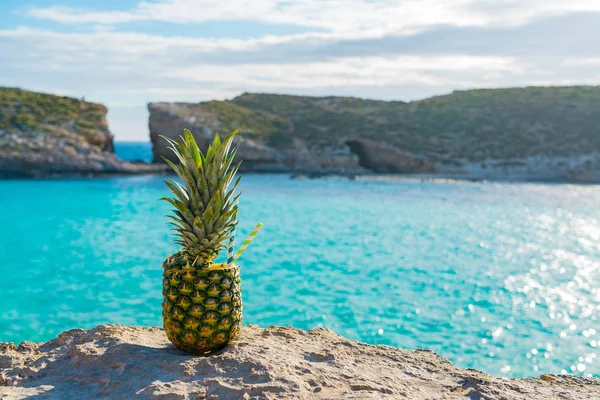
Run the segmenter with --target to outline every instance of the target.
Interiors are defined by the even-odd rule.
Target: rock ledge
[[[434,352],[423,350],[410,351],[384,346],[373,346],[346,339],[326,329],[304,331],[286,327],[261,328],[257,326],[244,326],[236,343],[217,354],[208,357],[192,356],[175,349],[167,340],[163,330],[156,327],[130,327],[119,325],[101,325],[88,331],[77,329],[61,333],[57,339],[44,343],[23,342],[18,346],[0,342],[0,399],[13,399],[38,395],[42,398],[128,398],[135,396],[142,398],[223,399],[473,399],[586,399],[600,398],[600,380],[569,376],[542,375],[539,379],[501,379],[473,370],[460,369]]]

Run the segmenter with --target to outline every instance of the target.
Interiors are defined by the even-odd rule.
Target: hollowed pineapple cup
[[[187,352],[202,353],[213,352],[223,348],[232,342],[239,334],[242,318],[241,280],[238,265],[214,264],[208,268],[184,270],[165,269],[163,275],[163,301],[162,305],[164,326],[168,339],[178,348]]]

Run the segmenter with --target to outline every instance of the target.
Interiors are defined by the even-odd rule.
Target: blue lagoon
[[[335,178],[318,180],[294,179],[281,175],[247,175],[242,177],[241,237],[247,234],[258,219],[265,223],[257,241],[241,258],[244,304],[244,323],[287,325],[305,329],[323,326],[352,339],[407,348],[430,348],[463,367],[473,367],[498,376],[519,377],[562,372],[600,377],[598,317],[600,313],[600,186],[564,185],[360,180],[352,181]],[[169,205],[157,200],[168,192],[160,176],[114,178],[0,181],[0,271],[7,279],[0,281],[0,341],[45,341],[68,329],[110,323],[137,325],[161,325],[161,264],[170,249],[175,250],[165,225]]]

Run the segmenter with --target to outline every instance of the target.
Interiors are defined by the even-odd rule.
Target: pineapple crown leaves
[[[201,152],[190,130],[184,130],[184,136],[177,140],[162,136],[168,143],[179,161],[179,166],[163,156],[166,161],[182,180],[183,185],[173,180],[164,181],[175,196],[161,198],[174,206],[173,215],[169,215],[169,223],[173,228],[176,243],[183,247],[181,251],[186,263],[196,264],[202,267],[210,265],[225,246],[225,242],[230,238],[233,227],[237,225],[237,204],[240,194],[234,195],[241,177],[234,179],[241,163],[232,164],[240,143],[232,148],[233,140],[238,132],[234,131],[222,140],[217,134],[205,154]]]

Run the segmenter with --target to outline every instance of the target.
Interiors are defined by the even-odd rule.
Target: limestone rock
[[[360,164],[364,167],[378,173],[430,173],[437,172],[435,165],[425,160],[413,157],[392,146],[386,144],[378,143],[372,140],[359,138],[353,138],[346,141],[351,150],[355,153],[359,155]]]
[[[153,147],[153,162],[161,164],[164,157],[174,162],[178,162],[177,158],[169,148],[168,142],[159,136],[165,136],[175,140],[182,136],[185,128],[191,131],[201,150],[205,152],[217,132],[222,136],[226,135],[231,132],[219,122],[210,112],[194,104],[182,103],[150,103],[148,107],[150,114],[149,121],[150,137]],[[266,172],[285,172],[289,169],[283,164],[284,157],[282,153],[268,146],[245,136],[238,152],[238,159],[243,160],[241,171]],[[237,137],[233,145],[238,144],[239,140]]]
[[[160,104],[169,110],[172,127],[164,127],[167,133],[181,134],[183,126],[193,120],[198,131],[207,136],[239,129],[242,137],[269,148],[275,158],[257,153],[254,161],[246,166],[246,170],[279,170],[310,175],[330,174],[401,173],[438,174],[442,177],[481,180],[542,181],[600,183],[600,137],[597,133],[600,122],[600,86],[575,86],[571,87],[538,87],[465,90],[412,102],[372,100],[348,97],[319,97],[256,93],[245,93],[230,100],[185,104]],[[161,118],[150,104],[151,120]],[[155,155],[163,152],[164,143],[155,147]]]
[[[0,177],[36,177],[78,175],[155,173],[167,171],[163,166],[124,162],[114,155],[113,139],[106,120],[107,109],[102,105],[72,98],[32,92],[9,88],[0,88]]]
[[[24,342],[20,345],[0,344],[0,399],[14,399],[36,396],[49,399],[82,398],[103,398],[236,399],[460,399],[470,398],[516,400],[557,399],[585,400],[600,398],[600,380],[571,376],[544,375],[541,379],[501,379],[470,369],[461,369],[433,352],[425,350],[410,351],[384,346],[373,346],[346,339],[324,328],[306,331],[285,327],[261,328],[257,326],[244,326],[239,339],[234,344],[212,356],[194,356],[179,351],[168,342],[162,329],[155,327],[130,327],[119,325],[102,325],[88,331],[77,329],[65,332],[47,343]]]

